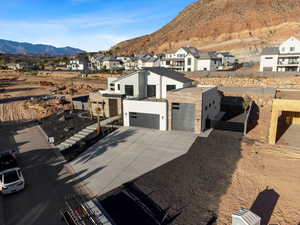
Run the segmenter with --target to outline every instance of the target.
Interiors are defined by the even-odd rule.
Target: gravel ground
[[[55,142],[54,143],[54,144],[58,144],[69,138],[78,132],[86,127],[95,123],[96,123],[96,120],[92,120],[88,118],[83,118],[79,116],[80,114],[84,112],[85,111],[75,111],[71,114],[70,115],[70,111],[66,111],[60,114],[55,114],[48,117],[42,120],[41,125],[42,129],[44,130],[48,137],[54,137]]]

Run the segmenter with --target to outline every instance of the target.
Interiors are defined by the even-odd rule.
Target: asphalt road
[[[76,179],[76,175],[71,175],[62,161],[57,158],[38,127],[32,127],[14,132],[8,130],[6,133],[1,127],[1,146],[3,146],[0,150],[8,149],[18,149],[19,153],[18,160],[23,170],[23,174],[27,185],[23,191],[9,196],[3,196],[4,215],[5,225],[57,225],[64,224],[61,220],[59,211],[64,205],[64,197],[69,194],[75,193]]]

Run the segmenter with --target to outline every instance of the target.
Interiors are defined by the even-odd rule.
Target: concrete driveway
[[[73,168],[75,173],[80,175],[85,184],[94,195],[100,195],[109,191],[158,167],[186,153],[194,142],[197,136],[191,132],[173,131],[162,131],[138,128],[128,128],[122,127],[101,140],[85,152],[70,164]],[[91,175],[91,171],[96,171],[98,172]]]

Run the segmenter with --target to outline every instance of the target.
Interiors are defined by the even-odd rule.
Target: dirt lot
[[[219,220],[218,224],[231,224],[231,219],[229,216],[233,212],[241,207],[249,208],[255,211],[259,214],[263,215],[262,225],[266,224],[291,225],[298,225],[300,221],[300,172],[300,151],[292,150],[285,148],[278,148],[265,145],[256,145],[242,143],[241,150],[242,156],[238,163],[233,175],[231,183],[226,192],[221,198],[219,206]]]
[[[145,216],[138,217],[137,213],[133,216],[132,212],[138,212],[142,209],[133,203],[137,200],[148,207],[158,221],[162,220],[167,212],[166,224],[185,225],[208,224],[227,225],[231,224],[231,215],[242,207],[250,209],[262,218],[262,225],[276,224],[281,225],[297,225],[300,221],[300,172],[300,152],[286,149],[279,149],[256,143],[250,139],[243,139],[241,133],[215,130],[208,138],[198,138],[190,149],[188,153],[146,174],[128,184],[105,195],[100,199],[113,218],[125,222],[119,224],[154,224],[144,222]],[[141,223],[133,223],[137,219]]]
[[[57,111],[59,107],[53,105],[53,102],[49,101],[45,101],[37,104],[33,104],[25,103],[32,97],[41,97],[47,95],[51,95],[54,93],[59,96],[64,96],[68,99],[70,99],[69,90],[71,89],[75,91],[73,97],[78,96],[85,95],[94,90],[105,89],[106,87],[106,78],[102,76],[96,76],[93,78],[87,79],[75,77],[73,74],[66,74],[60,77],[54,74],[48,77],[44,74],[40,76],[19,75],[0,75],[0,122],[22,122],[30,120],[39,119],[48,116]]]

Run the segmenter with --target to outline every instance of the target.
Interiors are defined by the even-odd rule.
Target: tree
[[[243,106],[244,112],[246,112],[250,106],[252,100],[251,99],[249,96],[245,96],[247,97],[244,97],[243,102]]]

